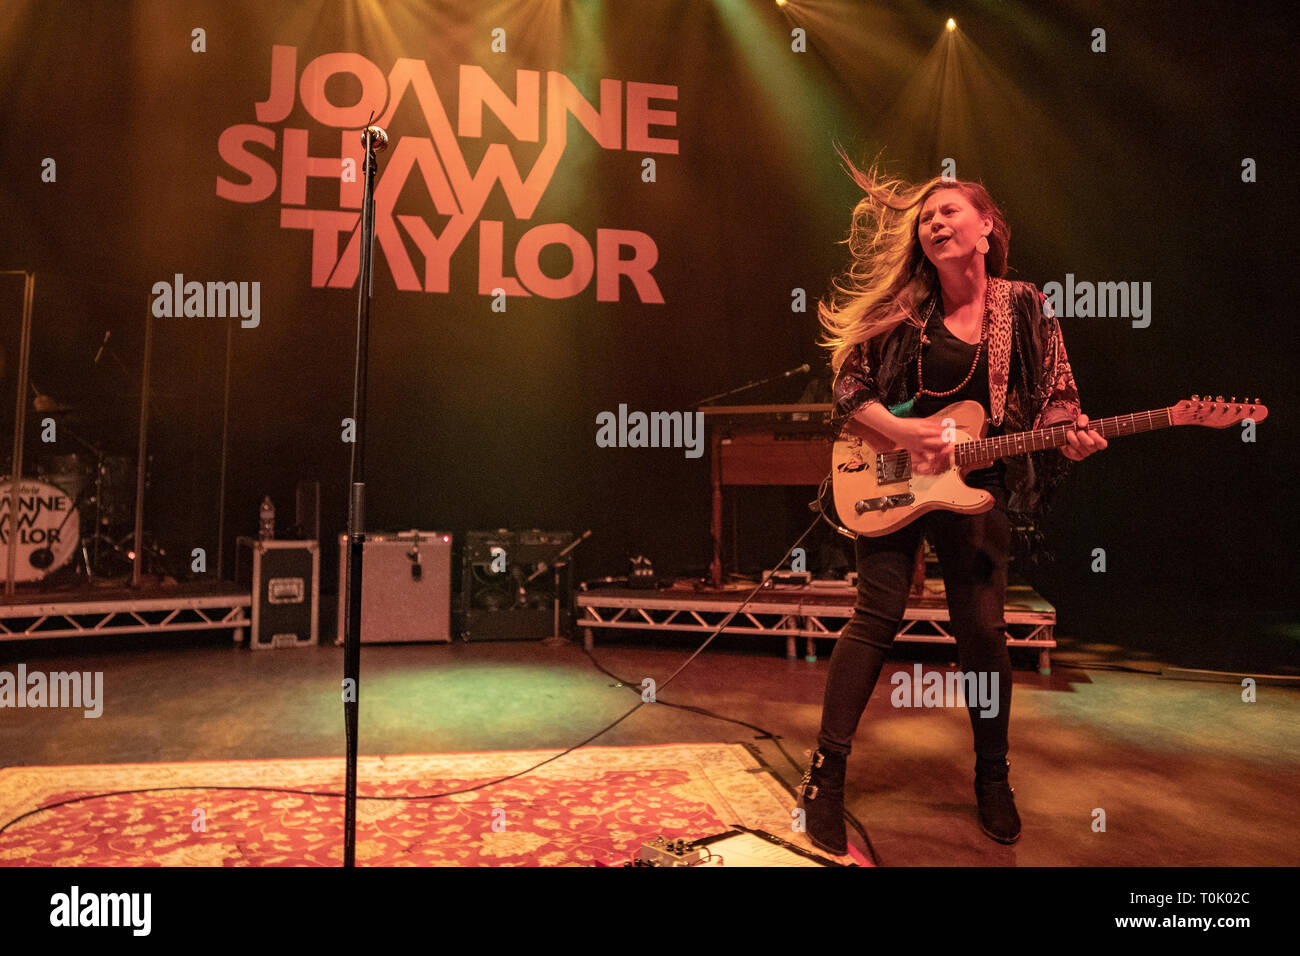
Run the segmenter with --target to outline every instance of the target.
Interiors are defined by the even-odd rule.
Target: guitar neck
[[[1004,457],[1062,447],[1068,444],[1067,434],[1074,429],[1073,422],[1051,427],[1014,433],[957,444],[954,448],[957,465],[974,465],[990,463]],[[1173,426],[1169,407],[1089,421],[1088,429],[1107,438],[1118,435],[1129,435]]]

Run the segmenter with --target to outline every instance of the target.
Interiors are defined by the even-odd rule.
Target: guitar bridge
[[[912,493],[908,492],[873,498],[859,500],[855,505],[855,510],[858,515],[873,511],[885,511],[895,507],[912,505],[915,499]]]

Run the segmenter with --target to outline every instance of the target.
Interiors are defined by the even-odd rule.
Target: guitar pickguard
[[[852,421],[844,428],[833,450],[834,501],[841,519],[853,532],[870,536],[886,534],[935,508],[970,514],[984,511],[993,506],[993,495],[966,486],[962,479],[962,469],[952,463],[937,474],[920,474],[913,472],[910,455],[883,435],[859,421]],[[954,444],[981,437],[985,429],[981,406],[971,400],[957,403],[930,417],[938,423],[951,416],[955,425]]]
[[[847,458],[836,466],[836,470],[842,473],[854,473],[862,471],[867,468],[863,450],[871,451],[860,437],[853,436],[846,436],[844,442]]]

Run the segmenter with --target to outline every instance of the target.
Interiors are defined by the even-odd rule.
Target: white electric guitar
[[[968,514],[982,513],[994,507],[991,493],[968,487],[963,480],[966,474],[1004,457],[1066,446],[1073,423],[986,438],[987,424],[983,408],[975,401],[959,401],[928,417],[930,421],[950,427],[953,453],[947,467],[933,474],[913,474],[909,453],[880,433],[854,418],[849,421],[834,444],[832,455],[833,497],[842,524],[858,534],[876,538],[899,529],[926,512],[942,509]],[[1106,437],[1134,434],[1179,425],[1198,425],[1222,429],[1242,421],[1262,422],[1269,413],[1257,398],[1225,401],[1221,395],[1212,400],[1195,395],[1170,407],[1089,421],[1088,430]]]

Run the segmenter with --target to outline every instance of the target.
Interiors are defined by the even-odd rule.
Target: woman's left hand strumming
[[[1106,448],[1108,444],[1107,440],[1098,433],[1087,430],[1088,416],[1081,413],[1076,420],[1074,429],[1067,432],[1068,445],[1060,447],[1062,454],[1074,461],[1080,461],[1089,455]]]

